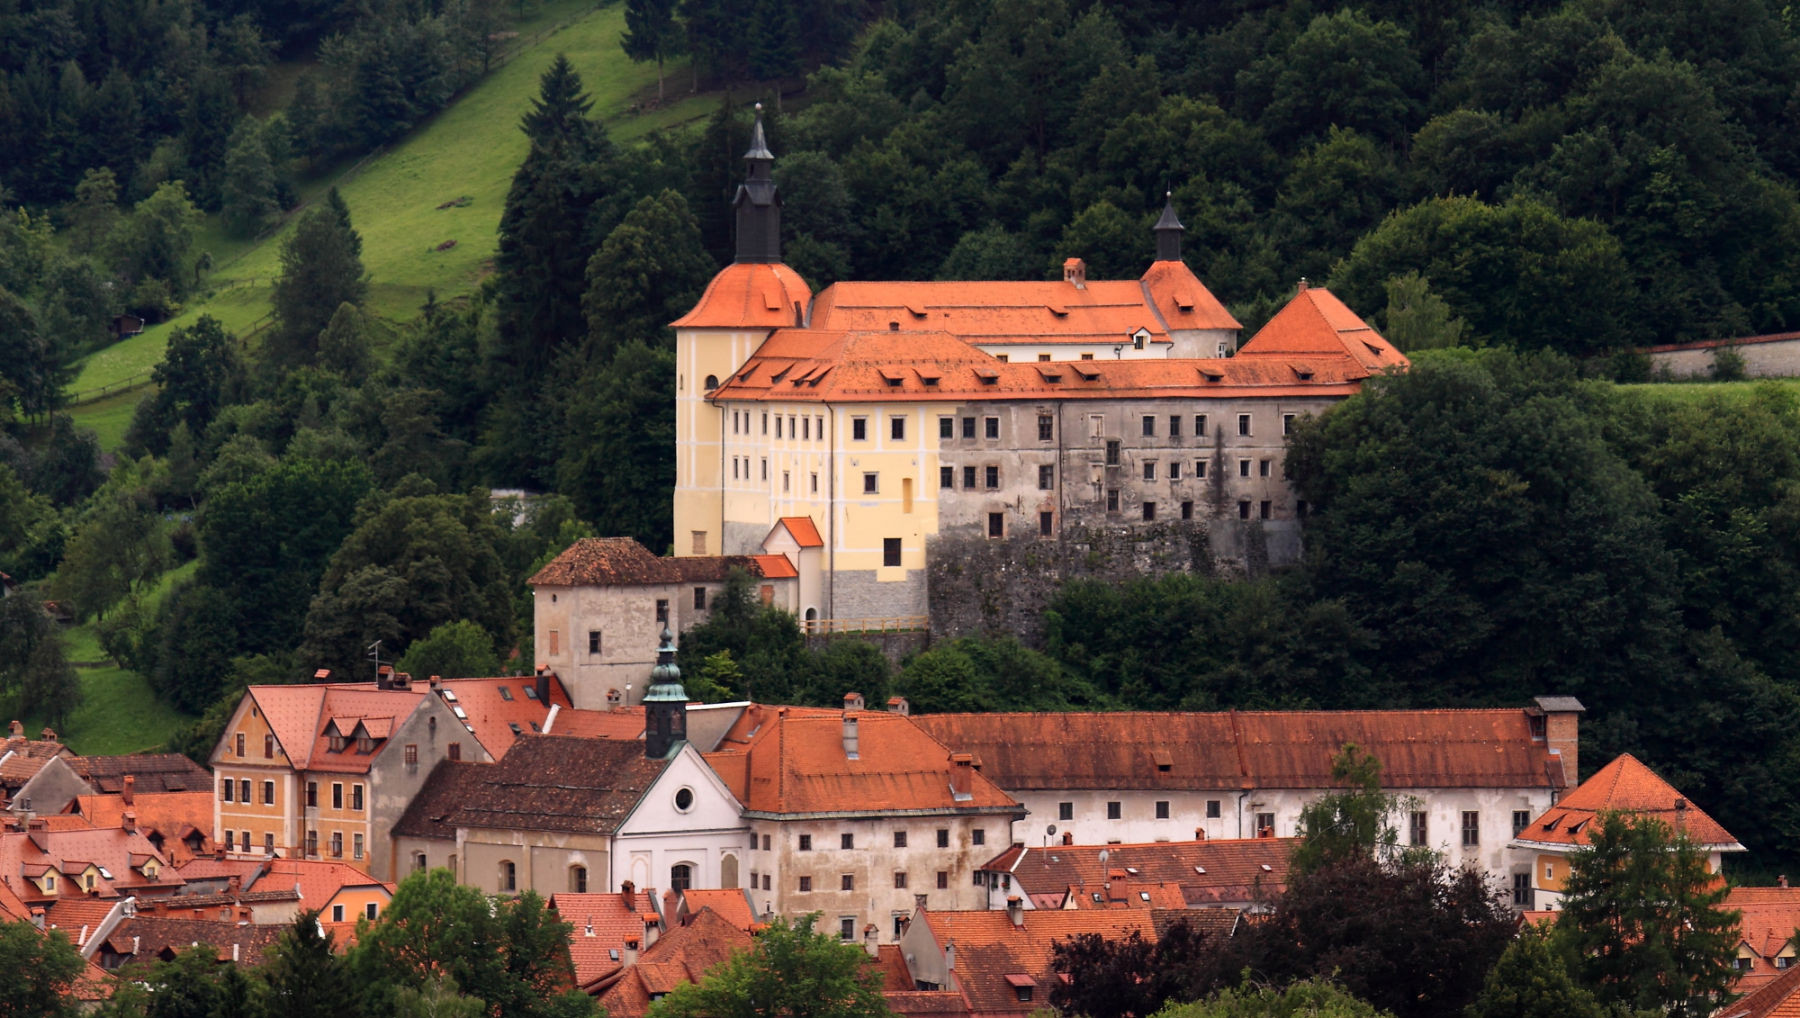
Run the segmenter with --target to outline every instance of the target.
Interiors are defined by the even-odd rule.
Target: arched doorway
[[[738,861],[735,856],[727,854],[721,858],[720,879],[720,887],[724,889],[737,889],[739,885],[738,880]]]

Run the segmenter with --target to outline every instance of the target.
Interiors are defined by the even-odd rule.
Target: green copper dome
[[[644,698],[644,703],[675,703],[684,704],[689,700],[682,685],[680,670],[675,661],[675,651],[672,634],[666,624],[661,632],[656,665],[652,669],[650,686]]]

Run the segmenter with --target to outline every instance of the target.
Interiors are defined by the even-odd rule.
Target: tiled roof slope
[[[461,717],[485,750],[496,760],[503,758],[520,735],[540,731],[552,704],[568,710],[572,702],[559,678],[551,673],[548,677],[548,702],[537,699],[535,676],[474,678],[441,680],[435,688],[448,705],[462,709]]]
[[[377,879],[349,864],[324,860],[279,858],[268,861],[262,875],[245,889],[246,893],[289,888],[298,888],[303,908],[321,909],[345,888],[380,887],[391,896],[395,886]]]
[[[462,805],[443,822],[458,827],[613,834],[667,765],[667,760],[646,758],[641,741],[583,739],[553,735],[524,736],[505,759],[479,772]]]
[[[31,902],[53,899],[61,894],[78,895],[88,893],[74,882],[89,865],[104,867],[112,877],[97,879],[92,893],[100,897],[115,897],[148,891],[169,891],[185,882],[143,833],[130,833],[116,828],[61,831],[37,830],[0,834],[0,873],[22,899]],[[41,877],[50,867],[64,875],[53,894],[43,894],[24,877]],[[145,876],[139,867],[153,859],[160,868],[155,880]]]
[[[325,727],[335,719],[341,729],[354,729],[355,722],[365,722],[372,730],[385,723],[389,731],[413,712],[428,692],[423,682],[405,689],[379,690],[369,683],[311,684],[250,686],[249,691],[295,769],[356,773],[367,772],[375,756],[385,749],[385,741],[369,754],[356,753],[353,747],[342,752],[331,753]]]
[[[1154,942],[1157,932],[1151,910],[1103,911],[1027,910],[1021,913],[1023,925],[1015,927],[1006,910],[927,912],[921,909],[914,921],[926,920],[939,948],[954,942],[956,983],[968,1000],[971,1012],[1028,1012],[1043,1005],[1056,978],[1051,968],[1055,943],[1093,932],[1110,941],[1128,938],[1133,931]],[[1031,977],[1038,989],[1032,1002],[1019,1002],[1013,985],[1006,979],[1011,974]]]
[[[999,813],[1020,812],[1019,804],[979,771],[965,767],[968,798],[957,799],[951,787],[956,767],[951,753],[906,716],[875,711],[855,712],[858,748],[856,759],[849,759],[844,746],[844,712],[757,706],[747,709],[716,752],[705,757],[748,811],[774,815],[908,811],[942,812],[976,810]]]
[[[686,910],[690,917],[705,909],[710,909],[722,918],[751,933],[757,924],[748,896],[743,889],[686,889],[680,893]]]
[[[1737,839],[1631,754],[1621,754],[1556,803],[1516,836],[1515,841],[1537,845],[1570,847],[1590,844],[1591,822],[1604,812],[1622,812],[1658,818],[1672,830],[1679,829],[1699,845],[1731,850],[1743,850]],[[1676,810],[1677,800],[1686,804],[1684,810]]]
[[[974,400],[1169,398],[1323,395],[1350,395],[1370,372],[1344,354],[1275,358],[1102,360],[1050,362],[1002,362],[944,332],[833,331],[814,329],[777,329],[742,366],[715,391],[716,398],[792,402],[963,402]]]
[[[1800,964],[1788,969],[1771,981],[1717,1012],[1715,1018],[1800,1018]]]
[[[265,951],[272,947],[289,924],[251,925],[225,921],[153,917],[140,914],[123,920],[107,937],[101,950],[105,954],[130,956],[129,963],[146,963],[168,958],[195,945],[206,945],[214,949],[219,961],[251,966],[260,964]]]
[[[585,989],[604,988],[598,999],[610,1018],[643,1018],[648,1013],[652,993],[665,993],[684,982],[698,982],[708,971],[737,952],[752,949],[752,936],[708,910],[701,910],[688,925],[673,928],[640,954],[639,964],[623,970],[611,984]]]
[[[558,712],[547,728],[547,734],[564,735],[573,737],[634,740],[642,739],[645,729],[645,713],[642,705],[622,706],[610,710],[566,709]]]
[[[203,792],[209,794],[214,785],[211,772],[182,754],[163,753],[114,756],[90,756],[73,758],[70,762],[77,772],[102,794],[123,792],[125,776],[132,775],[136,794],[163,792]]]
[[[797,544],[803,548],[823,546],[823,540],[813,520],[808,516],[790,516],[778,518],[778,524],[786,528]]]
[[[1302,288],[1237,354],[1238,358],[1302,358],[1349,359],[1366,375],[1409,364],[1408,359],[1329,291],[1320,287]]]
[[[126,812],[135,813],[137,829],[147,835],[153,833],[161,836],[163,848],[173,862],[178,864],[191,856],[183,841],[196,831],[203,837],[201,851],[210,843],[213,811],[212,793],[208,791],[164,792],[144,792],[140,790],[134,793],[131,803],[127,804],[121,794],[90,795],[78,796],[71,808],[92,826],[98,828],[116,828],[122,826]]]
[[[1004,788],[1019,791],[1085,788],[1229,790],[1252,788],[1318,788],[1338,785],[1331,773],[1333,757],[1352,742],[1382,761],[1384,785],[1391,788],[1470,787],[1541,787],[1547,784],[1546,765],[1553,760],[1544,743],[1532,741],[1527,713],[1517,709],[1484,710],[1217,712],[1105,712],[954,714],[918,715],[912,719],[950,749],[975,754],[985,775]]]
[[[419,837],[455,840],[455,826],[448,821],[482,780],[482,772],[492,768],[495,764],[460,761],[439,760],[392,830],[394,837]]]
[[[1742,945],[1755,956],[1751,968],[1743,972],[1734,988],[1742,994],[1774,980],[1780,973],[1776,961],[1793,942],[1800,927],[1800,888],[1780,887],[1733,887],[1722,908],[1740,912],[1739,926]]]
[[[1073,892],[1077,908],[1117,907],[1116,900],[1138,908],[1132,896],[1124,894],[1129,885],[1159,884],[1179,886],[1186,906],[1250,900],[1260,892],[1274,894],[1286,884],[1288,861],[1297,840],[1268,838],[1080,846],[1012,847],[981,866],[982,870],[1011,874],[1016,885],[1027,895],[1053,901],[1048,907],[1063,907],[1064,899]],[[1110,881],[1118,895],[1108,894],[1104,888]],[[1092,893],[1102,893],[1102,902],[1093,902]]]
[[[570,947],[577,986],[585,986],[621,967],[624,943],[629,939],[642,940],[645,933],[644,914],[654,912],[654,902],[648,893],[561,893],[552,895],[550,905],[562,920],[571,924]]]
[[[632,538],[580,538],[527,581],[530,586],[637,585],[723,581],[732,567],[742,568],[754,577],[764,575],[756,556],[726,556],[658,557]]]
[[[676,328],[720,328],[741,329],[768,328],[794,325],[796,318],[794,307],[797,303],[803,311],[811,300],[811,289],[801,276],[785,264],[737,262],[727,266],[714,277],[693,309],[670,325]]]

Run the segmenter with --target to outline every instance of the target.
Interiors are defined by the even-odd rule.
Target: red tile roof
[[[1003,814],[1023,812],[1019,804],[979,771],[963,767],[961,776],[967,780],[966,798],[958,798],[951,789],[958,772],[951,753],[906,716],[876,711],[846,712],[751,705],[707,759],[748,811],[770,814],[859,813],[904,810],[947,812],[967,810]],[[846,715],[857,719],[857,758],[848,758],[843,737]]]
[[[1730,890],[1722,908],[1741,912],[1739,926],[1742,945],[1754,956],[1752,967],[1740,977],[1734,988],[1739,993],[1749,992],[1776,979],[1783,970],[1776,968],[1776,959],[1790,948],[1800,927],[1800,888],[1778,887],[1735,887]]]
[[[1148,297],[1170,330],[1221,329],[1236,331],[1242,329],[1241,325],[1181,260],[1163,260],[1152,263],[1142,278],[1141,283]]]
[[[753,576],[765,576],[758,556],[722,556],[658,557],[632,538],[580,538],[527,581],[530,586],[573,586],[718,582],[724,580],[732,568],[741,568]]]
[[[791,516],[778,518],[778,526],[785,527],[798,545],[803,548],[816,547],[823,547],[822,538],[813,520],[807,516]]]
[[[120,903],[120,899],[81,898],[60,899],[45,906],[45,929],[62,929],[77,948],[85,947],[89,939],[97,932],[100,925]]]
[[[125,776],[132,776],[135,792],[139,794],[163,792],[201,792],[209,795],[213,787],[212,774],[207,769],[178,753],[75,757],[68,762],[101,794],[123,792]]]
[[[0,834],[0,875],[25,902],[52,900],[59,895],[86,896],[86,888],[76,886],[76,878],[91,864],[104,868],[112,876],[98,879],[92,893],[104,898],[151,891],[166,892],[185,883],[166,858],[142,833],[130,834],[116,829],[36,830]],[[66,878],[58,882],[56,895],[45,895],[22,877],[40,877],[52,867]],[[140,866],[153,858],[161,868],[155,880],[147,877],[133,865],[135,859]]]
[[[979,869],[1011,875],[1016,887],[1039,907],[1063,908],[1168,907],[1176,908],[1251,901],[1260,893],[1275,894],[1285,887],[1289,857],[1298,840],[1268,838],[1080,846],[1062,845],[1043,847],[1011,846]],[[1163,887],[1178,889],[1173,901]]]
[[[790,579],[799,577],[798,571],[785,554],[764,554],[751,556],[756,563],[762,577],[772,579]]]
[[[645,730],[645,715],[642,705],[622,706],[608,710],[568,709],[559,711],[547,729],[547,733],[582,738],[641,740]]]
[[[395,885],[380,881],[352,865],[334,861],[280,858],[267,861],[263,876],[245,888],[245,892],[298,887],[302,906],[308,909],[322,909],[346,888],[375,888],[390,898]]]
[[[596,986],[583,986],[590,992],[601,991],[599,999],[610,1018],[643,1018],[648,1013],[652,993],[663,993],[683,982],[698,982],[708,971],[737,952],[750,950],[754,944],[751,936],[709,910],[701,910],[689,924],[670,930],[640,954],[639,964],[623,970],[609,985],[604,979]]]
[[[548,677],[548,702],[538,699],[535,676],[452,679],[441,680],[436,688],[439,696],[452,708],[462,708],[459,716],[485,750],[496,760],[503,758],[519,736],[540,731],[552,704],[568,710],[572,702],[560,679],[551,672]]]
[[[745,891],[741,889],[686,889],[680,893],[687,914],[690,918],[704,909],[710,909],[722,918],[748,932],[754,932],[758,924]]]
[[[1004,788],[1021,791],[1084,788],[1225,790],[1334,787],[1339,783],[1331,776],[1332,758],[1351,741],[1383,762],[1383,784],[1391,788],[1474,787],[1544,787],[1551,755],[1543,742],[1533,742],[1526,712],[1520,709],[1389,711],[1084,712],[915,715],[913,720],[947,747],[975,754],[985,775]]]
[[[102,954],[128,955],[128,965],[165,960],[192,946],[203,944],[214,948],[219,961],[251,966],[260,964],[264,952],[276,942],[289,924],[254,925],[223,921],[155,917],[140,914],[123,920],[105,939]]]
[[[358,753],[353,740],[342,752],[331,752],[326,727],[335,720],[340,732],[348,738],[358,722],[394,722],[410,716],[429,692],[422,682],[405,689],[380,690],[370,683],[312,684],[250,686],[248,691],[265,717],[289,761],[296,769],[352,773],[367,773],[375,757],[387,747],[383,739],[371,754]]]
[[[419,837],[455,840],[455,826],[447,822],[483,779],[482,774],[495,764],[461,761],[439,760],[392,829],[394,837]]]
[[[1742,998],[1716,1012],[1715,1018],[1800,1018],[1800,965],[1796,965]]]
[[[117,828],[123,824],[125,812],[135,813],[137,830],[147,835],[158,835],[162,840],[162,847],[172,862],[178,864],[194,856],[184,841],[192,834],[200,834],[202,852],[210,851],[213,814],[213,795],[208,791],[166,792],[135,792],[129,805],[121,794],[79,795],[70,808],[92,826],[98,828]]]
[[[941,1016],[945,1018],[960,1018],[969,1014],[968,1001],[959,991],[912,991],[884,991],[883,996],[889,1007],[895,1014],[908,1018],[919,1016]]]
[[[443,823],[458,827],[614,834],[669,763],[664,759],[647,759],[641,741],[574,738],[556,735],[524,736],[504,760],[478,772],[461,805]]]
[[[920,909],[913,922],[926,924],[940,952],[952,942],[955,947],[955,987],[962,991],[974,1013],[1027,1013],[1046,1006],[1045,999],[1056,978],[1051,966],[1055,943],[1093,932],[1109,940],[1125,939],[1135,931],[1151,942],[1158,938],[1152,910],[1088,911],[1023,910],[1021,926],[1015,926],[1006,910],[936,912]],[[1008,976],[1026,975],[1044,990],[1032,1001],[1020,1002]]]
[[[1135,280],[1094,280],[1081,289],[1065,281],[853,281],[836,283],[817,294],[808,323],[815,329],[881,332],[941,332],[969,345],[1076,343],[1110,344],[1129,343],[1131,334],[1140,329],[1150,332],[1154,342],[1169,343],[1168,330],[1141,283]],[[1235,320],[1229,325],[1193,325],[1188,328],[1235,327]]]
[[[633,938],[641,944],[645,934],[644,913],[654,911],[654,900],[642,891],[627,895],[620,893],[560,893],[551,896],[550,906],[565,921],[571,924],[570,946],[577,986],[585,986],[621,967],[625,941]]]
[[[1631,754],[1623,754],[1609,763],[1534,820],[1514,840],[1536,846],[1577,846],[1590,844],[1592,822],[1603,812],[1622,812],[1658,818],[1672,830],[1680,829],[1698,845],[1729,851],[1743,851],[1736,838]],[[1683,802],[1685,809],[1677,811],[1676,802]]]
[[[1353,363],[1366,374],[1408,365],[1408,359],[1325,288],[1311,287],[1299,291],[1254,337],[1237,352],[1237,358],[1292,360],[1303,359],[1308,363],[1329,363],[1340,358]]]
[[[728,265],[714,277],[693,309],[670,325],[675,328],[716,328],[739,329],[766,328],[793,325],[796,320],[796,304],[803,314],[812,297],[810,288],[798,274],[783,263],[739,263]]]

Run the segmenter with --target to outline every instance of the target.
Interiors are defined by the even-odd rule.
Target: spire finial
[[[1181,257],[1180,251],[1181,239],[1184,229],[1176,214],[1172,199],[1172,189],[1165,192],[1165,206],[1160,217],[1153,228],[1157,245],[1156,261],[1179,261]]]

